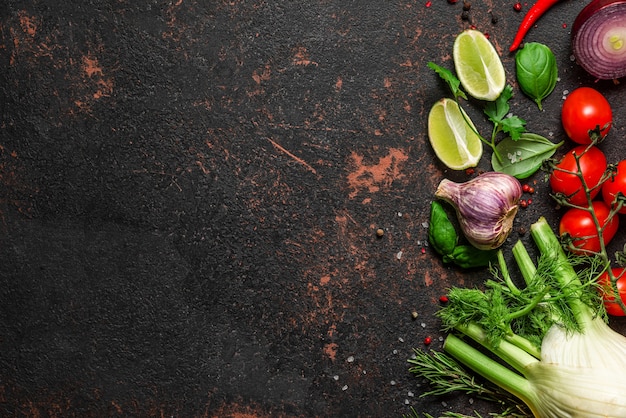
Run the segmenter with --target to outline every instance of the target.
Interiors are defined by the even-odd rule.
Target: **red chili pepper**
[[[529,10],[520,24],[518,31],[510,48],[511,52],[515,51],[521,44],[525,35],[534,24],[543,14],[560,0],[538,0]]]

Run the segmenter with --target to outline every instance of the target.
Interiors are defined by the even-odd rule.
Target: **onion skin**
[[[572,50],[578,64],[593,77],[606,80],[617,79],[626,76],[626,23],[626,0],[592,0],[579,14],[572,25]]]

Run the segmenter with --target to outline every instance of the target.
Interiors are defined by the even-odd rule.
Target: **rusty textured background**
[[[624,85],[591,80],[570,58],[569,27],[585,2],[575,0],[559,3],[531,31],[526,40],[546,43],[557,55],[561,80],[541,111],[518,91],[508,46],[523,15],[513,10],[514,0],[473,0],[468,20],[462,20],[462,2],[422,1],[108,0],[4,0],[0,6],[0,400],[2,416],[230,416],[234,417],[401,416],[413,408],[435,415],[447,409],[488,411],[479,401],[465,397],[419,398],[425,387],[408,373],[406,360],[428,335],[438,350],[442,334],[434,314],[439,296],[453,284],[479,285],[485,272],[462,272],[444,264],[426,247],[428,210],[435,187],[442,178],[466,180],[465,173],[450,173],[439,164],[427,143],[425,119],[433,102],[449,93],[425,64],[432,60],[450,68],[453,37],[472,24],[489,35],[501,55],[515,94],[511,110],[528,121],[528,129],[558,141],[564,137],[559,119],[563,93],[581,85],[593,85],[605,94],[616,109],[612,140],[602,146],[613,161],[626,156],[620,142],[624,136]],[[541,173],[528,180],[538,188],[531,206],[519,214],[510,244],[541,214],[555,222],[558,214],[549,198]],[[475,102],[467,109],[482,130],[490,129]],[[386,230],[382,238],[375,237],[377,227]],[[489,168],[486,156],[479,168]]]

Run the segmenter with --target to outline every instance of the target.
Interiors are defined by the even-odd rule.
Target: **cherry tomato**
[[[582,206],[586,206],[587,200],[580,178],[576,175],[577,167],[575,155],[579,157],[580,169],[586,184],[591,191],[591,195],[592,199],[600,192],[601,188],[597,187],[607,167],[606,157],[600,149],[594,146],[590,147],[585,153],[587,146],[581,145],[576,147],[566,154],[551,174],[550,179],[550,185],[553,192],[562,194],[571,204]],[[559,170],[566,170],[567,172]]]
[[[559,228],[560,235],[568,234],[572,239],[572,244],[582,251],[573,250],[572,252],[576,254],[588,254],[588,252],[596,253],[600,251],[600,244],[595,223],[590,212],[584,209],[574,208],[570,208],[563,216],[560,221]],[[613,215],[609,220],[610,208],[602,201],[593,201],[592,206],[602,230],[604,244],[607,245],[615,235],[619,226],[619,218]]]
[[[623,160],[618,163],[613,177],[605,182],[602,187],[602,195],[604,202],[608,205],[612,206],[615,201],[615,196],[620,192],[626,197],[626,160]],[[626,214],[626,205],[625,203],[618,213]]]
[[[571,92],[566,98],[563,103],[561,115],[563,127],[566,133],[571,140],[579,144],[590,144],[591,142],[589,131],[599,127],[602,137],[606,136],[610,129],[612,122],[612,110],[610,105],[606,98],[598,91],[589,87],[580,87]]]
[[[626,316],[626,314],[620,305],[616,300],[614,292],[608,273],[604,272],[598,279],[599,289],[602,294],[604,305],[608,314],[614,316]],[[612,273],[617,279],[616,283],[617,289],[621,299],[626,303],[626,269],[622,268],[613,268]]]

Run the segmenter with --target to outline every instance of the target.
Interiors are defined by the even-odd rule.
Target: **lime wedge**
[[[428,119],[428,134],[431,145],[435,153],[442,163],[452,170],[461,170],[476,166],[481,158],[483,150],[482,142],[476,133],[476,128],[463,109],[454,100],[447,98],[442,98],[431,108]]]
[[[475,98],[482,100],[493,101],[497,99],[504,89],[506,82],[505,70],[498,54],[494,47],[481,31],[470,29],[462,32],[456,38],[453,47],[453,59],[457,76],[466,92]]]

